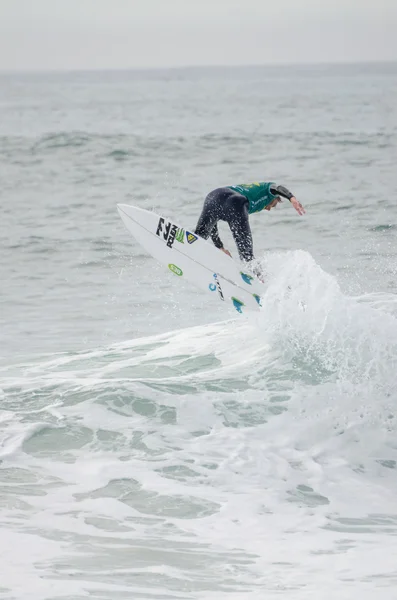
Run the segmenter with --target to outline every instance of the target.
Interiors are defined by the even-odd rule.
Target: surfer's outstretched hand
[[[224,248],[221,248],[222,251],[229,256],[232,257],[231,253],[229,252],[230,251]]]
[[[299,215],[301,215],[305,214],[305,210],[300,202],[294,197],[293,196],[290,200],[291,204],[292,204]]]

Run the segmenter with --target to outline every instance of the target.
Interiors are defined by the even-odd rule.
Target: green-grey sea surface
[[[397,166],[397,64],[189,69],[154,71],[0,75],[0,598],[7,600],[122,600],[255,600],[284,598],[290,600],[395,600],[397,581]],[[213,294],[204,293],[154,261],[125,229],[115,206],[121,202],[151,209],[193,229],[206,195],[212,188],[257,180],[275,181],[289,187],[307,209],[301,218],[286,201],[270,212],[251,216],[255,252],[267,275],[261,312],[239,314]],[[236,252],[230,231],[221,223],[220,235],[235,257]]]

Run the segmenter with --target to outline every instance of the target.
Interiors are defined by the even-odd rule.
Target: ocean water
[[[2,74],[0,80],[0,598],[9,600],[238,599],[395,600],[397,589],[397,64],[209,69],[102,73]],[[206,194],[215,187],[259,179],[276,181],[289,187],[307,208],[302,218],[285,202],[269,213],[251,216],[255,251],[267,274],[262,311],[241,315],[174,276],[148,256],[124,228],[115,206],[119,202],[147,207],[194,227]],[[231,233],[221,224],[223,242],[235,254]]]

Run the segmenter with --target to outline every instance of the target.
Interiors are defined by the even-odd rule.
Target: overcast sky
[[[0,70],[83,69],[132,68],[196,65],[220,65],[397,60],[397,0],[0,0]]]

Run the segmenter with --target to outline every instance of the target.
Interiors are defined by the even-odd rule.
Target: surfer
[[[269,182],[253,182],[255,183],[217,188],[209,193],[205,200],[204,205],[195,230],[196,234],[205,239],[211,238],[215,246],[230,256],[230,252],[224,248],[219,236],[217,222],[221,220],[228,223],[238,250],[241,261],[251,262],[254,258],[252,236],[249,221],[249,215],[264,210],[269,211],[281,202],[281,197],[289,200],[299,215],[303,215],[305,211],[302,205],[286,187]]]

